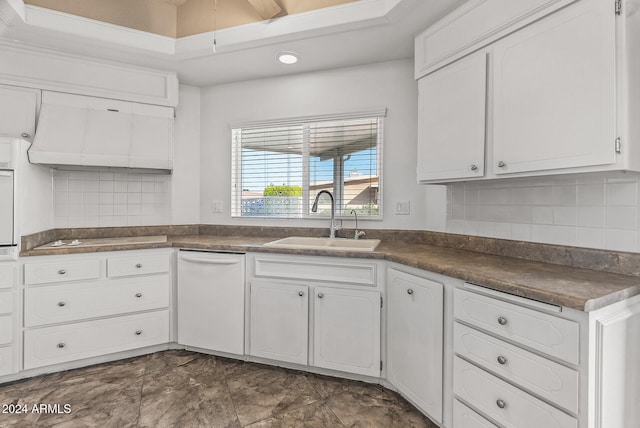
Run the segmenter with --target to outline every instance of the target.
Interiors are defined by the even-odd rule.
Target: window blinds
[[[232,127],[233,156],[232,205],[232,215],[243,217],[277,217],[294,218],[329,215],[331,208],[330,199],[324,195],[320,200],[317,213],[311,213],[310,209],[317,193],[322,190],[328,190],[333,194],[336,202],[336,215],[350,215],[351,210],[355,210],[359,216],[381,217],[381,188],[383,121],[383,114],[360,117],[294,120]]]

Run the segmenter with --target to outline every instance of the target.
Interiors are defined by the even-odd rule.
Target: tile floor
[[[379,386],[251,363],[247,363],[184,351],[166,351],[150,355],[33,378],[0,387],[0,403],[5,411],[27,406],[27,413],[0,413],[0,427],[235,427],[403,427],[437,428],[397,394]],[[59,410],[51,413],[32,411],[36,404],[59,404]],[[70,405],[70,412],[65,413],[65,404]]]

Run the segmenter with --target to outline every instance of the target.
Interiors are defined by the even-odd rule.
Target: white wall
[[[174,131],[174,167],[171,184],[172,189],[171,218],[172,224],[200,224],[200,133],[201,93],[200,88],[180,84],[179,103],[176,109],[176,115]]]
[[[640,176],[630,173],[601,173],[577,175],[498,180],[487,182],[472,182],[447,185],[448,201],[447,232],[528,241],[613,250],[640,252]]]
[[[328,225],[327,220],[291,219],[270,219],[232,218],[230,214],[231,186],[231,140],[229,124],[233,122],[271,119],[369,110],[373,108],[386,107],[388,112],[385,122],[383,174],[383,221],[363,221],[363,227],[379,228],[422,229],[426,227],[426,208],[425,187],[416,184],[415,165],[417,130],[417,85],[413,77],[413,61],[405,60],[281,77],[234,83],[205,88],[202,92],[201,199],[201,222],[207,224],[228,224],[324,227]],[[394,215],[395,201],[410,200],[411,215]],[[211,213],[212,200],[223,201],[223,213]],[[353,226],[350,221],[345,221],[345,227]],[[441,205],[447,204],[442,197]]]

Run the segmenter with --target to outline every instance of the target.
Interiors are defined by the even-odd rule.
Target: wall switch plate
[[[222,201],[220,200],[212,200],[211,207],[211,212],[214,213],[222,213],[223,211],[222,205]]]
[[[410,213],[410,201],[406,200],[402,201],[396,201],[395,206],[395,215],[409,215]]]

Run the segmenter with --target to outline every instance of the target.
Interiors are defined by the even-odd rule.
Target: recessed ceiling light
[[[292,52],[280,52],[277,56],[277,58],[281,63],[289,65],[292,64],[296,63],[298,60],[298,55]]]

